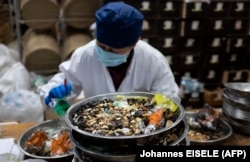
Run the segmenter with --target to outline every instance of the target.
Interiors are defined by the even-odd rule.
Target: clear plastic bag
[[[2,44],[0,44],[0,92],[4,94],[8,92],[17,91],[15,90],[24,89],[30,89],[30,78],[28,70],[25,67],[22,63],[17,60],[16,59],[14,55],[15,55],[15,51]]]
[[[27,122],[32,122],[43,121],[44,113],[44,108],[40,100],[40,96],[32,91],[24,90],[17,90],[19,91],[11,92],[4,94],[1,100],[0,109],[0,120],[3,121],[8,121]]]

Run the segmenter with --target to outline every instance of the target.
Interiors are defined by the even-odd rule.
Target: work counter
[[[32,122],[28,123],[23,123],[7,125],[0,126],[2,127],[2,131],[0,134],[0,138],[14,138],[16,142],[17,141],[21,134],[34,125],[38,123],[35,122]],[[250,146],[250,136],[248,135],[246,135],[235,130],[233,130],[232,136],[222,143],[222,145],[241,146]],[[53,111],[49,109],[45,114],[45,120],[53,119],[57,118],[57,116],[54,111]],[[197,111],[200,109],[195,109],[191,111]],[[221,111],[219,108],[218,111]]]
[[[2,127],[2,131],[0,137],[1,138],[14,138],[16,142],[17,141],[20,135],[25,132],[25,131],[37,123],[33,122],[31,123],[23,123],[17,124],[3,125]],[[237,132],[238,131],[233,131],[233,133],[226,141],[221,144],[223,145],[240,146],[250,146],[250,137],[241,133]]]

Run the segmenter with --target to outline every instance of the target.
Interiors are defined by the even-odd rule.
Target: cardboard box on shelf
[[[221,107],[222,105],[223,100],[222,99],[222,89],[219,87],[215,88],[217,89],[206,89],[205,87],[204,92],[204,101],[213,107]]]

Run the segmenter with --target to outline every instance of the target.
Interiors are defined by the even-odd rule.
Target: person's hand
[[[65,97],[71,93],[72,89],[72,85],[69,83],[65,84],[63,84],[58,86],[51,89],[48,95],[47,97],[46,95],[45,102],[48,107],[49,105],[49,104],[53,98],[57,98],[60,99]]]

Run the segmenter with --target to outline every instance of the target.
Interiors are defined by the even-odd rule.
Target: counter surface
[[[36,124],[35,122],[31,123],[23,123],[19,124],[3,125],[2,127],[2,131],[0,137],[1,138],[15,138],[15,140],[16,142],[22,133],[23,133],[32,126]],[[223,145],[240,146],[250,146],[250,137],[248,136],[235,131],[234,131],[231,137],[226,140],[226,141],[221,144]]]

